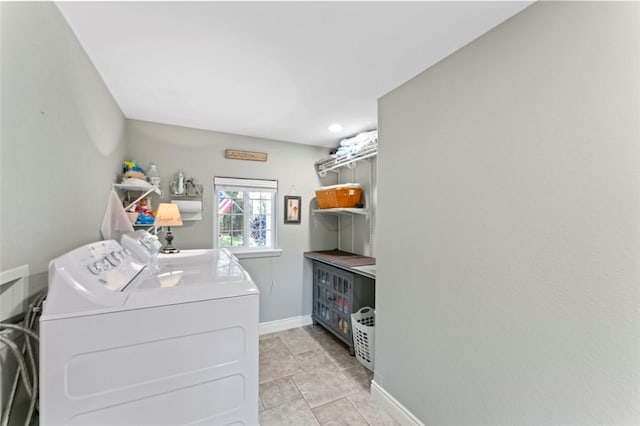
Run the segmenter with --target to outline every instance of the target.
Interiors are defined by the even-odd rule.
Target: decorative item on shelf
[[[186,180],[186,195],[190,197],[202,197],[202,185],[200,184],[196,184],[194,179],[192,178]]]
[[[175,248],[172,244],[174,238],[171,231],[171,226],[182,226],[183,224],[181,218],[180,212],[176,204],[166,203],[160,203],[156,216],[154,224],[156,227],[167,226],[167,232],[166,237],[167,245],[160,251],[163,253],[178,253],[179,249]]]
[[[123,162],[123,183],[126,179],[133,178],[140,179],[146,181],[146,177],[143,169],[138,166],[135,160],[132,160]]]
[[[284,224],[301,224],[301,196],[294,196],[284,195],[284,209],[285,213],[284,218]]]
[[[177,194],[184,194],[185,192],[185,182],[184,175],[181,170],[180,172],[179,170],[177,177],[176,195]]]
[[[187,179],[182,171],[179,171],[174,180],[170,182],[170,195],[187,196],[202,196],[202,185],[195,184],[194,178]]]
[[[155,221],[155,213],[151,210],[144,206],[140,205],[133,206],[133,210],[129,210],[128,212],[134,212],[137,214],[136,219],[134,225],[153,225]],[[131,220],[131,215],[130,218]]]

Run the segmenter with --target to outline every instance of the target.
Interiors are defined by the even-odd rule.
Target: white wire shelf
[[[325,173],[332,171],[336,172],[336,169],[342,167],[353,168],[358,161],[377,156],[377,144],[375,144],[367,147],[358,153],[342,157],[333,157],[324,159],[317,162],[314,165],[318,174],[323,177],[327,174]]]

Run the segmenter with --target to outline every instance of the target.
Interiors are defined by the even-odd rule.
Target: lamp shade
[[[155,218],[154,225],[159,226],[181,226],[183,225],[179,209],[176,204],[166,203],[160,203]]]

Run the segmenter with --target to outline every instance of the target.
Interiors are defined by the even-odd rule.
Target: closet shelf
[[[369,210],[365,208],[333,208],[329,209],[314,209],[313,212],[318,213],[336,215],[350,216],[351,215],[368,215]]]
[[[377,145],[372,145],[365,148],[361,151],[352,155],[341,157],[333,157],[324,159],[316,162],[314,165],[319,176],[324,177],[328,171],[332,171],[337,173],[336,169],[343,167],[354,168],[358,161],[377,156]]]

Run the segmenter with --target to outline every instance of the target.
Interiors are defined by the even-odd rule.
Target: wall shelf
[[[172,200],[194,201],[202,201],[202,195],[196,195],[176,194],[170,194],[169,197]]]
[[[327,158],[319,161],[314,164],[317,174],[322,177],[326,176],[326,173],[331,171],[337,173],[337,169],[342,167],[353,168],[355,167],[357,162],[369,158],[377,156],[377,144],[376,144],[365,147],[362,151],[348,156]]]
[[[147,192],[147,195],[152,192],[161,195],[160,189],[150,184],[145,186],[141,185],[135,185],[123,183],[117,183],[112,184],[114,188],[120,189],[128,191]]]
[[[313,212],[318,213],[336,215],[342,216],[361,215],[369,215],[369,210],[365,208],[332,208],[330,209],[314,209]]]
[[[143,199],[152,193],[155,193],[161,196],[162,194],[160,189],[152,185],[145,186],[139,185],[133,185],[124,183],[118,184],[112,184],[114,189],[119,189],[124,191],[133,192],[139,192],[143,194],[140,196],[123,209],[127,211],[141,200]]]

